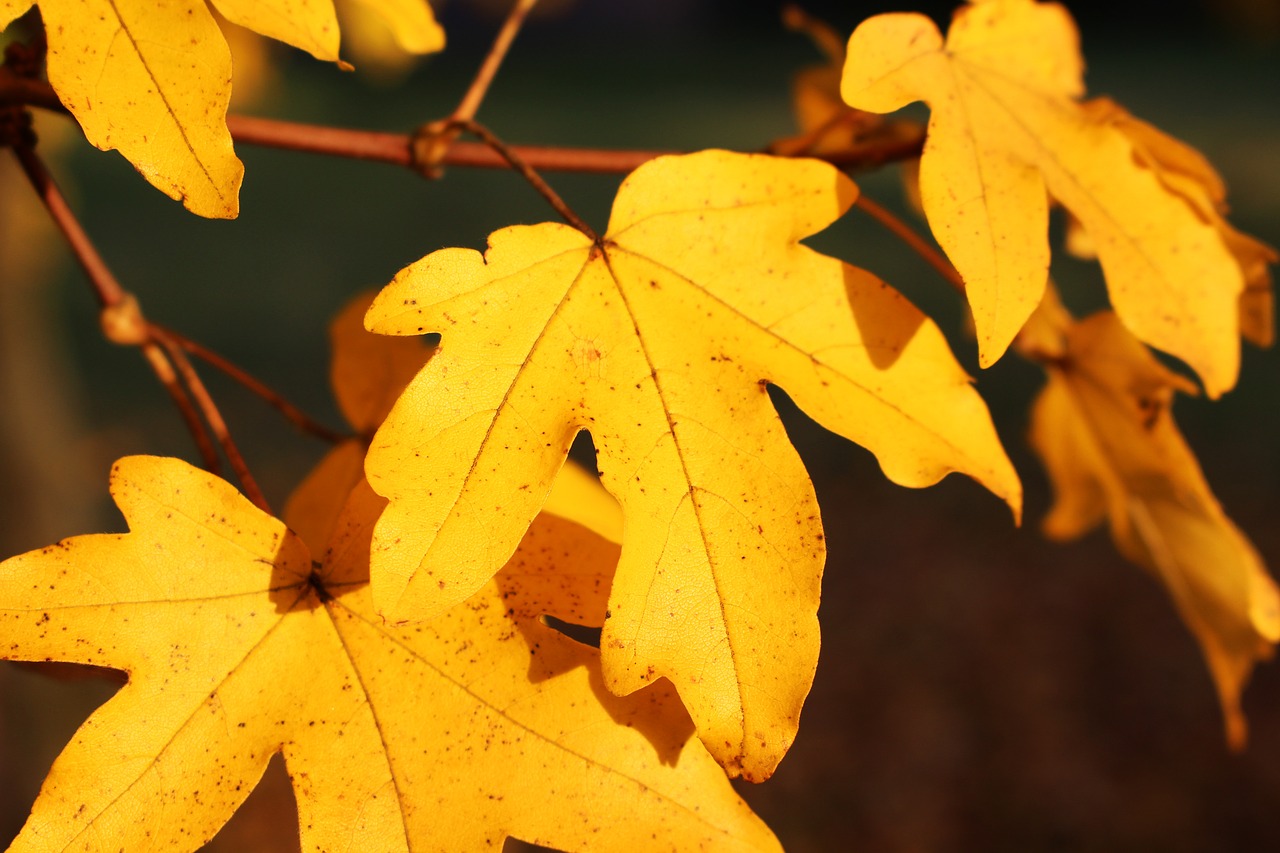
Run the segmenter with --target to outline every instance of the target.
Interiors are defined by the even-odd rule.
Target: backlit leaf
[[[39,5],[48,38],[48,78],[65,106],[75,115],[90,142],[102,150],[118,149],[151,184],[199,215],[229,219],[236,216],[243,166],[234,153],[225,118],[231,91],[232,69],[228,46],[205,0],[37,0],[6,0],[0,7],[0,30],[33,5]],[[214,7],[230,21],[305,50],[324,61],[338,61],[339,31],[331,0],[213,0]],[[412,0],[363,0],[379,8],[415,51],[438,41],[423,30],[439,31],[426,4]]]
[[[111,489],[131,528],[128,534],[77,537],[0,563],[0,632],[3,658],[72,661],[124,669],[130,681],[80,728],[56,762],[12,851],[196,849],[216,832],[259,780],[271,755],[282,751],[297,799],[304,850],[455,851],[500,848],[507,835],[572,850],[778,850],[777,842],[734,793],[717,765],[692,736],[692,725],[667,684],[624,699],[610,696],[601,685],[597,651],[572,641],[538,621],[547,612],[572,620],[598,620],[617,547],[564,520],[537,523],[505,571],[467,602],[424,627],[392,629],[375,614],[366,584],[369,527],[383,502],[366,487],[352,493],[353,510],[320,565],[284,524],[261,513],[225,483],[178,460],[133,456],[116,463]]]
[[[1094,121],[1112,124],[1129,138],[1142,162],[1156,173],[1168,190],[1179,195],[1215,228],[1239,265],[1245,284],[1239,298],[1240,333],[1246,339],[1259,346],[1270,346],[1274,338],[1271,265],[1280,260],[1274,248],[1234,228],[1227,220],[1226,185],[1214,168],[1197,150],[1133,116],[1108,98],[1097,98],[1083,105]]]
[[[920,175],[922,200],[932,231],[966,282],[978,332],[981,363],[988,366],[1001,355],[1039,301],[1046,285],[1050,253],[1046,235],[1050,195],[1080,220],[1095,242],[1116,313],[1139,338],[1184,360],[1195,369],[1213,397],[1235,384],[1239,358],[1237,300],[1244,286],[1240,270],[1217,230],[1143,162],[1133,141],[1114,126],[1091,115],[1077,100],[1084,92],[1076,26],[1062,5],[1027,0],[986,0],[960,8],[944,41],[932,21],[918,14],[881,14],[861,24],[851,38],[841,91],[856,108],[888,113],[916,100],[926,100],[932,111]]]
[[[855,200],[855,185],[827,164],[712,151],[651,161],[627,178],[618,194],[608,232],[599,245],[571,227],[551,223],[507,228],[491,234],[487,253],[442,249],[404,270],[377,298],[366,320],[372,330],[390,334],[443,333],[440,352],[408,388],[375,438],[365,465],[372,486],[391,501],[375,533],[372,584],[378,610],[395,620],[427,619],[474,593],[507,558],[541,505],[577,431],[592,432],[604,485],[622,503],[625,541],[602,638],[606,680],[613,691],[626,694],[664,675],[675,682],[708,747],[731,773],[767,778],[793,738],[818,651],[816,612],[825,548],[812,486],[774,411],[765,386],[776,381],[821,424],[873,450],[891,480],[925,487],[954,469],[972,475],[1018,509],[1021,489],[982,404],[934,325],[874,276],[799,244],[841,214]]]
[[[349,5],[365,9],[377,16],[389,27],[395,40],[403,50],[409,53],[421,54],[435,52],[443,49],[445,45],[445,33],[437,22],[427,0],[349,0]]]
[[[1166,369],[1129,333],[1111,312],[1100,312],[1080,322],[1061,326],[1063,351],[1048,367],[1049,382],[1034,405],[1031,438],[1051,474],[1057,499],[1043,526],[1047,534],[1058,539],[1076,538],[1106,519],[1118,548],[1129,559],[1147,568],[1163,583],[1205,653],[1224,711],[1228,741],[1235,748],[1243,746],[1246,730],[1239,697],[1256,661],[1269,657],[1280,636],[1280,595],[1252,545],[1223,512],[1169,413],[1175,390],[1194,392],[1194,385]]]

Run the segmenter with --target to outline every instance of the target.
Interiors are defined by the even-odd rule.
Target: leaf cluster
[[[827,544],[815,491],[767,392],[775,384],[817,423],[873,452],[887,479],[917,489],[962,472],[1021,515],[1022,487],[984,403],[936,324],[875,274],[804,244],[856,206],[884,214],[835,163],[912,145],[910,132],[879,117],[922,99],[931,114],[910,181],[941,255],[914,238],[969,304],[983,367],[1011,352],[1043,368],[1047,382],[1032,406],[1032,440],[1058,492],[1044,531],[1070,539],[1106,522],[1121,553],[1162,580],[1210,663],[1233,748],[1246,743],[1240,696],[1252,668],[1280,639],[1280,595],[1254,548],[1221,509],[1169,412],[1176,392],[1196,393],[1196,383],[1156,359],[1149,346],[1182,360],[1214,398],[1236,384],[1241,340],[1271,342],[1271,248],[1229,225],[1223,182],[1200,154],[1105,99],[1085,100],[1077,32],[1065,6],[1031,0],[975,0],[959,8],[946,35],[921,14],[876,15],[845,40],[797,12],[789,23],[816,36],[831,61],[796,78],[798,134],[760,155],[719,150],[647,158],[622,181],[604,231],[585,224],[518,153],[471,120],[468,105],[404,142],[405,163],[432,175],[461,130],[477,135],[541,192],[564,221],[512,226],[491,233],[486,250],[439,248],[404,269],[377,296],[357,299],[333,322],[333,387],[350,428],[274,518],[241,470],[247,500],[223,479],[174,459],[128,456],[113,468],[110,487],[130,532],[78,537],[0,563],[0,655],[14,660],[75,662],[127,671],[128,685],[84,724],[54,766],[13,850],[195,848],[215,834],[281,752],[293,783],[304,849],[457,850],[499,847],[509,835],[566,849],[777,849],[777,841],[727,782],[770,778],[794,740],[819,656],[818,609]],[[235,217],[242,171],[225,118],[232,70],[217,18],[204,2],[76,4],[39,0],[48,40],[47,80],[94,146],[120,150],[154,186],[204,217]],[[328,0],[252,4],[218,0],[211,7],[228,20],[338,64],[338,21]],[[1069,315],[1050,280],[1049,214],[1058,206],[1071,218],[1071,251],[1099,259],[1113,308],[1081,319]],[[182,369],[181,343],[100,286],[113,334]],[[443,47],[443,34],[424,5],[362,0],[391,23],[403,46],[421,53]],[[596,447],[598,473],[565,466],[571,443],[585,430]],[[579,643],[551,625],[583,626],[599,640]],[[0,27],[32,4],[0,2]],[[29,141],[13,144],[34,176]]]

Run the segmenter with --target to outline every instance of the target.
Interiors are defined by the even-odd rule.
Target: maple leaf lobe
[[[983,366],[996,361],[1041,300],[1048,273],[1047,216],[1050,196],[1071,211],[1095,240],[1112,302],[1125,324],[1143,340],[1188,362],[1214,397],[1234,385],[1239,361],[1237,299],[1244,286],[1241,271],[1216,229],[1142,164],[1133,144],[1120,130],[1098,121],[1075,100],[1083,93],[1077,31],[1069,15],[1061,5],[1027,0],[994,0],[960,8],[943,43],[935,25],[920,15],[878,15],[861,24],[850,39],[842,93],[853,107],[885,113],[920,99],[930,104],[931,116],[920,171],[921,200],[932,231],[965,280],[977,330]]]
[[[566,521],[539,525],[513,572],[432,625],[398,632],[375,615],[366,585],[368,529],[382,501],[365,486],[356,489],[318,575],[302,542],[220,480],[176,460],[132,457],[115,466],[112,490],[132,526],[129,534],[80,537],[0,564],[0,622],[14,645],[4,656],[99,661],[131,672],[130,682],[84,724],[55,764],[14,850],[194,848],[212,836],[256,783],[272,753],[282,752],[295,787],[303,846],[308,849],[451,850],[497,847],[510,834],[568,849],[638,850],[649,844],[676,849],[777,850],[777,841],[734,794],[718,767],[689,735],[690,727],[669,689],[628,700],[609,697],[598,688],[598,654],[538,623],[530,606],[561,608],[546,555],[555,551],[560,568],[599,580],[617,548]]]
[[[819,582],[825,551],[813,489],[764,389],[775,381],[822,424],[873,449],[889,477],[908,485],[930,485],[952,470],[969,472],[1016,506],[1020,489],[981,404],[933,324],[874,277],[799,244],[849,208],[857,192],[852,182],[825,163],[713,151],[651,161],[622,182],[607,231],[598,246],[568,226],[550,223],[494,231],[486,254],[445,248],[408,267],[378,296],[365,319],[369,329],[389,334],[442,333],[442,350],[408,388],[375,437],[365,464],[370,483],[391,501],[379,520],[373,543],[375,604],[392,619],[424,619],[471,593],[503,562],[542,502],[576,432],[591,431],[604,484],[621,503],[628,533],[602,638],[609,689],[625,694],[665,675],[676,683],[705,741],[726,767],[757,779],[766,777],[789,744],[816,660]]]

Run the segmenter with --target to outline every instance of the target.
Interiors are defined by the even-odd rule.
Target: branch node
[[[421,126],[410,137],[411,167],[426,179],[433,180],[439,179],[444,173],[443,162],[456,132],[451,133],[453,125],[450,119],[431,121]]]
[[[134,295],[126,291],[120,301],[105,306],[100,310],[99,318],[103,334],[109,342],[122,346],[141,346],[150,342],[152,338],[150,328]]]

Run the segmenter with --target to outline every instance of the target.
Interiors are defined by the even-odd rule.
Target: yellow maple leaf
[[[65,106],[76,117],[89,141],[102,150],[118,149],[151,184],[202,217],[235,218],[243,167],[234,152],[225,117],[231,90],[232,67],[228,46],[205,0],[0,0],[0,30],[33,5],[39,5],[48,36],[48,78]],[[308,52],[322,60],[338,62],[339,30],[331,0],[212,0],[214,7],[230,21]],[[422,27],[423,4],[404,0],[361,0],[382,9],[407,32]]]
[[[378,296],[365,321],[376,332],[405,335],[442,332],[441,350],[401,397],[372,443],[365,470],[376,491],[391,499],[375,533],[372,586],[378,611],[396,620],[426,619],[470,595],[503,564],[542,503],[576,433],[587,428],[597,444],[603,483],[623,507],[625,542],[602,639],[606,680],[613,691],[626,694],[663,675],[675,682],[708,747],[731,773],[766,778],[794,738],[800,707],[811,683],[818,649],[816,612],[825,547],[812,486],[768,397],[766,385],[777,381],[816,421],[874,451],[886,475],[905,486],[928,486],[953,470],[970,474],[1018,508],[1021,488],[981,401],[935,326],[895,292],[869,274],[799,244],[845,211],[857,195],[853,183],[826,163],[711,151],[651,161],[626,178],[616,198],[608,234],[597,244],[574,228],[554,223],[506,228],[490,235],[488,252],[442,249],[407,268]]]
[[[1259,346],[1270,346],[1274,339],[1272,280],[1270,269],[1280,258],[1274,248],[1234,228],[1227,220],[1226,187],[1221,177],[1199,151],[1149,124],[1138,119],[1108,98],[1096,98],[1083,105],[1093,121],[1110,123],[1129,138],[1142,162],[1156,173],[1166,188],[1182,197],[1207,222],[1212,224],[1239,265],[1246,286],[1239,296],[1239,322],[1241,336]]]
[[[343,307],[330,325],[331,359],[330,380],[344,417],[358,434],[332,448],[288,498],[281,517],[313,551],[321,552],[342,521],[343,500],[363,479],[363,465],[368,442],[400,394],[435,351],[418,338],[400,338],[370,333],[363,327],[363,318],[375,295],[371,292],[356,296]],[[601,488],[597,479],[569,460],[556,479],[543,511],[574,521],[614,543],[621,544],[621,518],[616,501]]]
[[[282,751],[297,797],[302,845],[313,850],[470,850],[499,848],[508,835],[568,849],[778,850],[777,841],[735,794],[719,768],[692,735],[692,725],[668,684],[622,700],[602,690],[597,650],[571,641],[538,621],[545,612],[573,622],[599,621],[615,546],[562,519],[540,520],[504,572],[469,601],[426,626],[390,628],[374,613],[366,582],[369,527],[383,502],[366,487],[352,493],[353,511],[320,564],[282,523],[260,512],[225,483],[178,460],[131,456],[113,467],[112,492],[131,528],[128,534],[77,537],[0,563],[0,631],[5,659],[76,661],[126,670],[130,682],[85,722],[56,762],[12,851],[194,849],[211,837],[255,786],[272,754]]]
[[[1062,5],[1024,0],[985,0],[958,9],[945,40],[930,19],[917,14],[881,14],[862,23],[850,38],[842,88],[844,99],[856,108],[888,113],[916,100],[925,100],[932,110],[920,173],[921,198],[933,233],[966,281],[984,367],[997,360],[1039,302],[1047,280],[1050,253],[1047,238],[1049,195],[1064,205],[1084,224],[1096,245],[1115,311],[1139,338],[1182,359],[1196,370],[1212,397],[1234,386],[1239,362],[1237,299],[1244,286],[1240,270],[1217,230],[1141,162],[1130,139],[1115,127],[1092,119],[1076,100],[1084,92],[1076,26]]]
[[[1167,587],[1183,619],[1199,641],[1216,684],[1225,717],[1228,742],[1237,749],[1244,744],[1246,729],[1239,696],[1257,660],[1268,658],[1280,636],[1280,595],[1253,547],[1222,510],[1170,414],[1175,389],[1195,393],[1193,384],[1162,366],[1111,312],[1101,312],[1075,324],[1059,308],[1050,323],[1058,327],[1059,343],[1047,345],[1049,381],[1033,408],[1031,437],[1052,478],[1057,500],[1044,522],[1045,533],[1056,539],[1075,538],[1107,519],[1117,547],[1129,559],[1151,571]]]
[[[420,339],[401,339],[371,334],[363,328],[363,317],[375,294],[370,292],[353,297],[339,312],[330,325],[329,333],[331,352],[330,381],[342,413],[356,435],[332,448],[289,497],[282,514],[283,520],[314,550],[322,549],[336,528],[343,502],[340,498],[350,493],[363,478],[364,457],[368,442],[404,388],[434,353],[434,347],[425,346]]]

